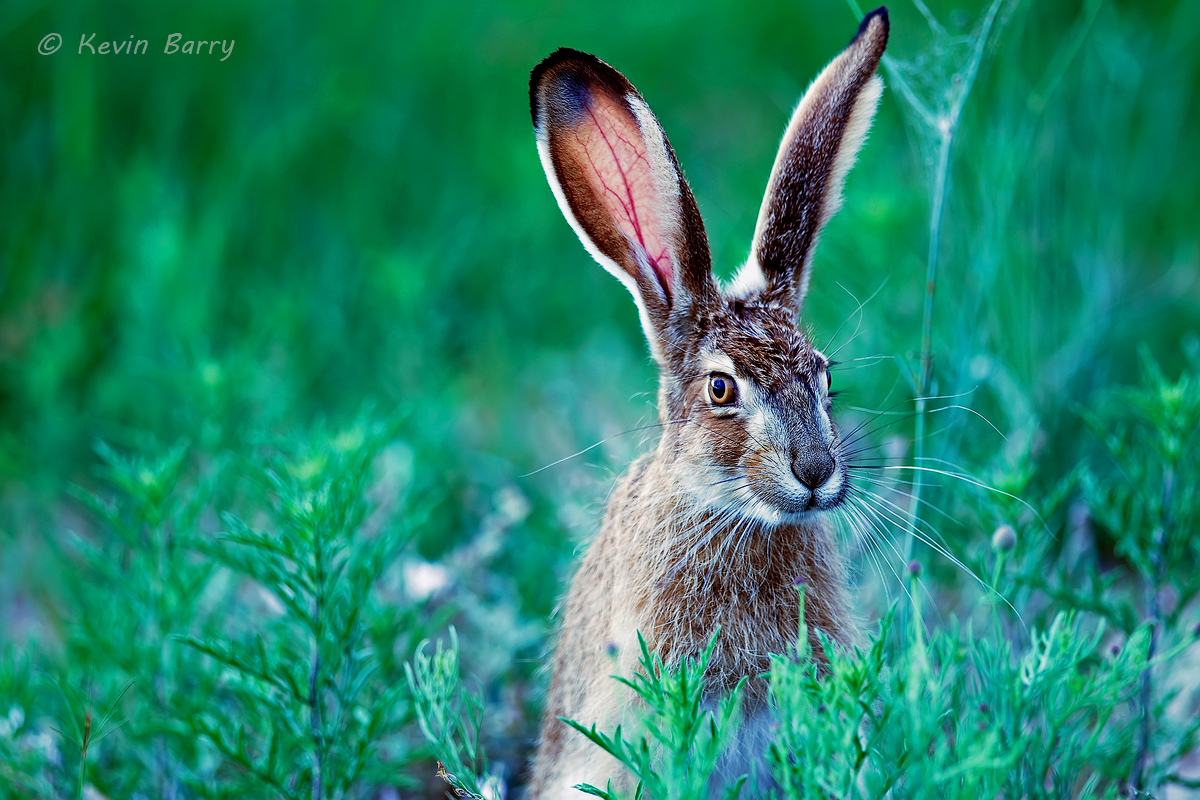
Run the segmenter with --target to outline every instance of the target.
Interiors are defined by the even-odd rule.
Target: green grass
[[[0,797],[74,796],[86,782],[110,797],[306,794],[366,796],[387,785],[436,795],[440,780],[403,672],[422,639],[455,624],[459,649],[452,670],[477,678],[487,764],[510,788],[521,786],[538,718],[550,615],[580,544],[596,527],[610,481],[648,442],[655,378],[626,291],[589,260],[557,210],[535,155],[525,93],[529,68],[558,45],[593,51],[629,75],[662,120],[703,209],[719,274],[743,260],[786,112],[858,24],[849,6],[833,3],[400,4],[63,2],[9,2],[0,10],[0,501]],[[1190,639],[1196,452],[1190,403],[1200,367],[1198,268],[1200,3],[1000,2],[973,81],[968,73],[987,3],[929,5],[939,31],[910,3],[896,4],[880,117],[847,186],[845,206],[824,234],[805,316],[818,344],[840,349],[843,427],[866,422],[891,461],[954,474],[898,470],[878,495],[886,541],[857,553],[865,617],[878,621],[897,602],[897,621],[876,637],[886,669],[871,677],[878,701],[923,732],[895,681],[915,664],[915,617],[926,620],[930,688],[983,672],[959,651],[983,641],[1001,688],[1063,612],[1094,651],[1066,653],[1064,713],[1123,675],[1106,652],[1155,617],[1154,669],[1140,678],[1108,722],[1084,712],[1065,723],[1074,736],[1101,730],[1147,761],[1110,759],[1097,784],[1081,780],[1054,797],[1197,780],[1183,756],[1194,748],[1194,650],[1162,662]],[[162,54],[162,41],[172,32],[238,42],[228,60]],[[144,56],[78,55],[81,34],[148,39]],[[922,479],[915,556],[925,568],[919,588],[909,584],[903,550],[914,476]],[[791,673],[790,704],[845,685],[855,666],[821,684]],[[975,684],[929,708],[997,707],[991,689]],[[943,164],[936,124],[958,97],[965,99]],[[953,746],[910,768],[914,788],[958,755]],[[1018,537],[1001,570],[990,537],[1006,523]],[[283,600],[301,562],[311,570],[294,609]],[[982,752],[1009,759],[1020,741],[996,734]],[[885,741],[864,759],[866,773],[895,754]],[[56,55],[35,52],[50,31],[65,39]],[[604,447],[523,478],[603,439]],[[922,388],[940,397],[914,418]],[[357,570],[354,579],[330,584],[331,569]],[[87,731],[112,708],[108,735]],[[927,307],[930,260],[936,258],[936,289]],[[1144,730],[1142,708],[1164,708]]]

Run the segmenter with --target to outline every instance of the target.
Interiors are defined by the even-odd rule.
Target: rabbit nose
[[[828,450],[822,447],[803,447],[792,456],[792,472],[801,483],[810,490],[815,490],[822,486],[828,481],[835,471],[835,462]]]

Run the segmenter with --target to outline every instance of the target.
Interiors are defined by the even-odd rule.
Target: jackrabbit
[[[819,656],[818,628],[839,644],[852,644],[857,636],[845,567],[828,514],[842,503],[849,489],[846,455],[830,413],[830,359],[813,347],[797,324],[819,233],[840,205],[843,181],[867,135],[883,86],[875,73],[889,37],[888,13],[883,7],[867,15],[852,42],[813,81],[788,123],[759,214],[749,257],[724,291],[712,276],[710,251],[699,210],[665,134],[640,94],[622,74],[590,54],[561,48],[532,70],[530,98],[539,154],[555,198],[588,252],[631,291],[661,376],[658,399],[662,435],[655,451],[636,462],[611,495],[604,522],[576,574],[565,602],[531,793],[532,800],[555,800],[579,794],[570,787],[585,781],[601,786],[620,769],[558,717],[607,726],[621,719],[626,704],[611,673],[631,674],[636,665],[638,631],[669,665],[700,654],[716,625],[722,626],[706,679],[713,692],[729,691],[741,678],[766,672],[770,655],[793,646],[798,628],[797,580],[807,583],[806,615]],[[726,770],[734,777],[762,758],[770,721],[765,685],[752,680],[745,699],[746,722]]]

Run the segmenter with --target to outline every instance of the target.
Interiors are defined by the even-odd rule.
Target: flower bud
[[[1016,544],[1016,533],[1013,527],[1007,524],[1002,524],[994,531],[991,541],[992,548],[996,551],[1002,553],[1007,553],[1013,550]]]

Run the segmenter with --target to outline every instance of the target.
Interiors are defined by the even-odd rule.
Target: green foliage
[[[75,488],[72,493],[95,516],[97,536],[68,532],[63,556],[78,579],[70,586],[70,606],[64,612],[73,622],[59,679],[65,687],[86,687],[91,707],[101,707],[120,687],[133,682],[125,703],[126,728],[98,757],[91,781],[107,790],[129,792],[143,786],[165,796],[176,792],[180,786],[206,784],[205,754],[184,724],[209,703],[217,680],[211,670],[200,669],[172,639],[191,630],[205,630],[216,624],[216,609],[204,600],[217,575],[217,564],[196,555],[209,534],[201,528],[201,518],[225,477],[221,466],[194,482],[184,477],[188,449],[180,444],[153,458],[127,458],[101,442],[96,448],[105,465],[101,476],[113,489],[108,496]],[[81,720],[86,712],[72,707],[71,718]]]
[[[651,653],[639,631],[640,670],[630,677],[616,676],[615,680],[630,689],[640,703],[640,726],[634,728],[633,739],[627,739],[619,724],[611,735],[599,731],[594,723],[589,727],[573,720],[562,720],[613,757],[628,770],[637,783],[632,796],[680,800],[705,796],[721,756],[739,726],[741,697],[746,679],[720,700],[715,709],[706,707],[705,673],[719,634],[719,629],[712,636],[705,650],[696,659],[687,659],[675,669],[667,669],[658,655]],[[626,796],[615,789],[611,780],[605,789],[586,784],[576,787],[585,793],[610,800]],[[747,775],[723,790],[720,796],[728,800],[737,799]]]
[[[64,690],[55,679],[49,678],[62,700],[64,712],[58,719],[61,727],[52,728],[67,744],[69,753],[78,750],[78,777],[75,796],[82,799],[87,780],[88,752],[100,741],[125,724],[126,720],[113,721],[114,716],[123,697],[133,685],[133,681],[126,683],[119,691],[103,713],[94,715],[88,708],[87,700],[72,690]]]
[[[36,691],[32,685],[33,673],[31,656],[16,653],[13,648],[9,647],[0,653],[0,798],[31,797],[48,797],[52,795],[52,784],[49,775],[56,753],[49,737],[35,730],[34,714]]]
[[[439,640],[433,655],[426,654],[427,641],[419,646],[411,663],[405,665],[407,684],[413,696],[418,720],[422,732],[433,748],[439,764],[439,775],[457,794],[482,800],[486,780],[480,777],[486,766],[486,757],[480,744],[484,703],[476,694],[466,689],[461,681],[457,632],[451,627],[449,648]]]
[[[403,785],[407,766],[421,757],[401,668],[429,624],[440,618],[383,588],[424,512],[409,503],[382,455],[395,443],[398,427],[362,417],[339,432],[289,440],[236,464],[216,464],[203,479],[189,477],[187,448],[175,446],[159,459],[128,459],[101,445],[116,500],[77,492],[101,523],[96,537],[74,536],[68,557],[79,561],[72,616],[80,621],[67,644],[68,658],[40,682],[28,678],[29,664],[5,660],[0,699],[12,703],[0,746],[12,749],[9,784],[34,797],[82,794],[88,784],[109,796],[142,793],[165,797],[229,797],[340,798],[369,796],[380,786]],[[43,710],[51,688],[61,699],[58,724],[50,726]],[[216,510],[227,501],[245,510],[222,514],[223,532],[212,531]]]
[[[1185,370],[1177,381],[1170,381],[1145,347],[1141,352],[1143,375],[1141,387],[1117,387],[1104,393],[1096,410],[1083,412],[1085,421],[1110,458],[1115,471],[1101,468],[1087,469],[1080,485],[1089,507],[1119,556],[1127,560],[1137,573],[1148,578],[1155,594],[1169,586],[1178,598],[1165,622],[1171,627],[1200,591],[1200,574],[1182,567],[1200,561],[1200,530],[1197,526],[1200,480],[1200,375]]]
[[[386,569],[395,562],[415,520],[411,509],[404,519],[380,519],[370,534],[363,530],[370,510],[365,496],[371,465],[391,437],[392,429],[360,423],[354,427],[276,460],[257,477],[264,496],[271,498],[269,527],[258,531],[234,515],[224,515],[227,533],[203,551],[236,575],[250,579],[283,608],[277,617],[233,640],[181,636],[182,642],[211,659],[219,669],[222,701],[191,720],[195,731],[244,772],[232,776],[221,788],[234,793],[272,794],[288,798],[337,798],[360,795],[360,785],[372,786],[396,778],[395,769],[413,757],[402,735],[410,715],[409,702],[398,679],[394,649],[417,630],[397,630],[374,590]]]
[[[1014,647],[995,631],[980,636],[951,627],[926,635],[919,617],[913,616],[907,635],[893,642],[895,615],[889,614],[865,651],[856,654],[833,650],[824,674],[806,653],[774,657],[771,675],[772,695],[782,725],[768,755],[784,797],[914,797],[972,798],[998,796],[1045,797],[1116,796],[1128,771],[1134,724],[1130,704],[1145,663],[1146,635],[1144,629],[1118,657],[1102,657],[1103,630],[1088,632],[1074,615],[1058,615],[1047,631],[1034,630],[1024,647]]]
[[[1012,796],[1056,798],[1121,796],[1134,756],[1137,688],[1147,664],[1148,629],[1140,628],[1123,649],[1107,650],[1103,625],[1090,632],[1075,614],[1059,614],[1045,631],[1034,630],[1025,644],[1016,648],[997,633],[980,637],[951,628],[928,635],[917,616],[904,636],[896,636],[895,613],[889,613],[864,651],[846,652],[825,640],[828,664],[818,665],[808,647],[773,657],[769,676],[773,709],[780,724],[766,757],[780,797],[950,797]],[[711,795],[737,798],[748,775],[727,786],[710,787],[709,778],[737,726],[738,691],[721,699],[718,711],[705,710],[703,673],[711,648],[700,658],[670,670],[642,644],[641,669],[630,678],[614,678],[637,693],[643,733],[630,740],[619,725],[611,735],[568,719],[567,723],[628,769],[637,786],[630,791],[584,785],[580,791],[610,800],[621,797],[688,798]],[[455,759],[456,740],[445,732],[460,723],[445,720],[424,729],[442,758]],[[460,692],[454,672],[442,671],[439,691],[444,698]],[[478,787],[468,782],[463,788],[479,797]]]

